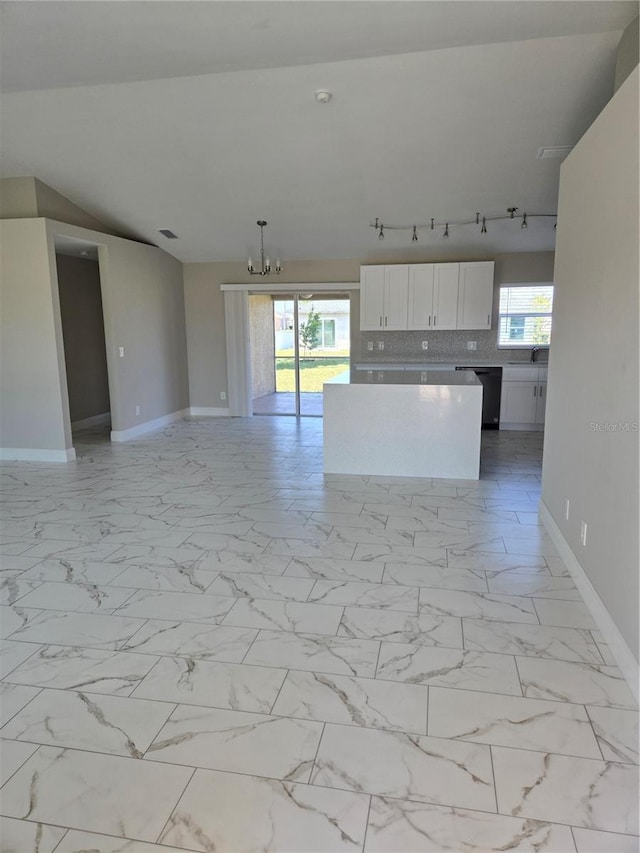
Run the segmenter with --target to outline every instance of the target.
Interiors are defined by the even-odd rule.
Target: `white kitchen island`
[[[324,386],[324,472],[332,474],[352,474],[432,478],[479,479],[479,471],[482,406],[482,385],[472,370],[355,370]]]

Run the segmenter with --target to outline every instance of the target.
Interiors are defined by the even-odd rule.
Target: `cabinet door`
[[[408,315],[407,328],[414,330],[427,330],[432,328],[432,315],[434,284],[434,264],[416,264],[409,267]]]
[[[385,266],[385,288],[384,309],[383,330],[407,330],[409,276],[409,265],[405,264]]]
[[[535,423],[538,424],[544,424],[545,420],[546,401],[547,391],[547,382],[539,382],[537,388],[538,388],[537,397]]]
[[[385,282],[385,266],[362,266],[360,270],[360,330],[379,330],[383,329]]]
[[[494,262],[480,262],[470,263],[460,263],[460,273],[458,303],[457,329],[490,329],[493,297]]]
[[[459,263],[437,264],[434,269],[433,328],[440,330],[449,330],[457,328],[457,319],[459,292]]]
[[[502,383],[501,412],[501,422],[512,423],[532,424],[536,422],[536,414],[538,386],[538,382],[511,381]]]

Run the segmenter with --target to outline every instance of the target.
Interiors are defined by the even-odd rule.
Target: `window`
[[[528,284],[501,286],[500,291],[498,337],[498,347],[511,348],[541,346],[549,346],[551,334],[553,295],[553,284]]]
[[[325,348],[335,348],[336,344],[336,326],[335,319],[329,318],[322,318],[321,346]]]

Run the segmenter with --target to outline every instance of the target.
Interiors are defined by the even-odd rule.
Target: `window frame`
[[[499,285],[498,300],[497,335],[497,350],[509,349],[519,350],[536,348],[545,350],[549,349],[550,343],[521,342],[513,341],[501,341],[502,322],[504,318],[521,318],[525,320],[539,318],[550,318],[551,326],[549,335],[551,341],[553,324],[553,301],[555,294],[555,287],[554,282],[506,282]],[[502,291],[508,289],[512,290],[524,288],[532,288],[539,289],[544,287],[551,288],[552,307],[550,312],[544,311],[533,311],[526,313],[501,312],[500,307],[502,300]]]

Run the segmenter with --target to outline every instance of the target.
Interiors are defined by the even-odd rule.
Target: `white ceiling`
[[[556,213],[559,161],[535,159],[539,146],[574,145],[611,96],[616,47],[622,30],[638,13],[638,2],[490,0],[316,2],[312,0],[217,2],[134,0],[127,2],[2,2],[2,176],[35,175],[105,223],[159,245],[184,261],[229,261],[256,254],[258,217],[268,219],[265,246],[283,259],[403,256],[422,258],[553,249],[553,220],[531,220],[526,232],[515,223],[491,223],[485,236],[477,228],[451,229],[451,239],[425,233],[412,245],[409,233],[390,233],[382,243],[368,226],[377,216],[388,224],[467,219],[479,212],[492,217],[517,204],[521,211]],[[321,87],[334,93],[330,104],[318,105],[312,94]],[[171,228],[180,238],[169,242],[156,232],[160,228]]]

